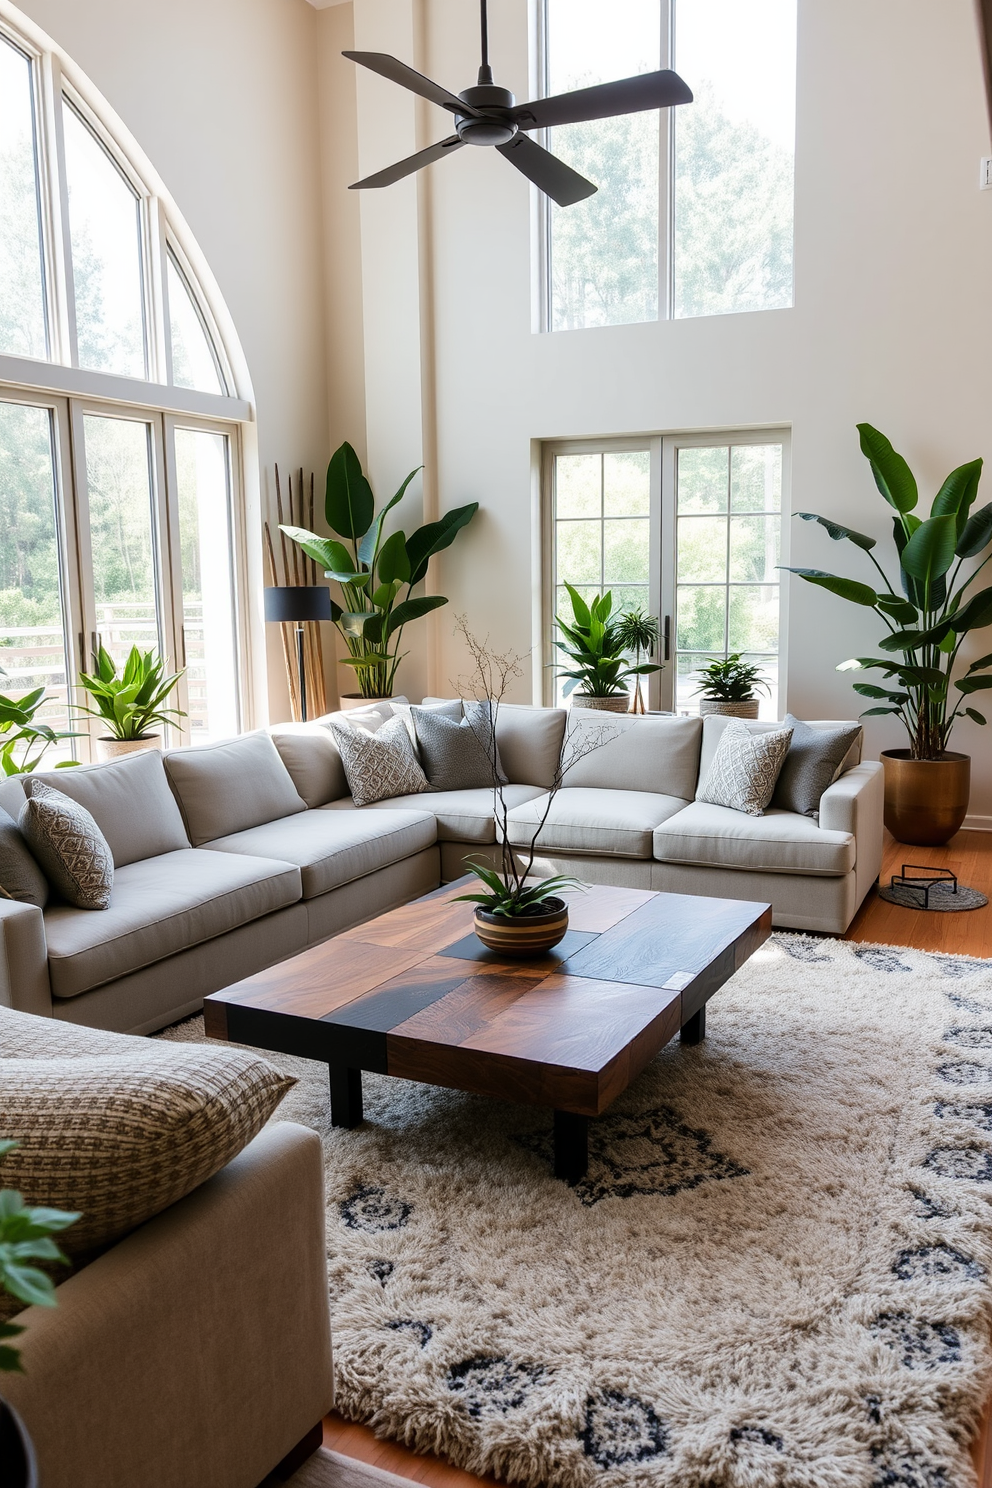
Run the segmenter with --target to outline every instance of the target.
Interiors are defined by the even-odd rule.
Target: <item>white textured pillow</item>
[[[30,850],[52,887],[73,906],[90,910],[103,910],[109,907],[114,876],[114,864],[111,849],[90,812],[65,794],[39,781],[33,781],[31,794],[21,809],[18,826]]]
[[[398,796],[423,793],[431,788],[417,759],[407,726],[401,716],[390,719],[374,732],[360,726],[331,721],[328,725],[337,744],[353,801],[357,807]]]
[[[793,730],[789,728],[758,734],[750,732],[743,720],[732,719],[724,730],[708,773],[695,795],[698,801],[721,806],[759,817],[772,799],[778,777],[790,745]]]

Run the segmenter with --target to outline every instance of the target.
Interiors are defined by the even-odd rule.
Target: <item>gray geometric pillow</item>
[[[435,790],[449,791],[487,787],[507,783],[493,735],[489,703],[469,702],[464,705],[465,716],[457,721],[445,716],[439,710],[414,706],[410,709],[414,720],[421,757],[428,780]]]
[[[818,818],[820,798],[832,782],[841,763],[861,732],[861,726],[856,724],[844,728],[832,729],[813,728],[789,713],[784,724],[793,730],[790,746],[777,781],[771,806],[814,818]]]
[[[31,793],[21,810],[18,824],[22,834],[53,888],[73,906],[88,909],[105,909],[109,907],[114,874],[113,857],[109,846],[92,815],[83,807],[61,792],[39,781],[31,781]]]
[[[26,842],[13,819],[4,811],[0,810],[0,894],[10,899],[44,908],[49,896],[49,884],[29,850]]]
[[[707,777],[696,794],[696,800],[726,807],[751,815],[760,816],[772,798],[778,774],[787,753],[792,735],[791,728],[764,733],[751,733],[743,720],[731,719],[723,731]]]
[[[401,717],[392,717],[374,732],[362,727],[331,720],[327,723],[338,747],[354,804],[360,807],[397,796],[422,793],[429,790],[430,786],[417,759],[407,726]]]

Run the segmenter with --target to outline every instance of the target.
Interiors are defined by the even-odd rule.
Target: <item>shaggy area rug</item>
[[[418,1449],[537,1488],[967,1488],[975,1482],[966,1451],[992,1380],[992,962],[779,933],[709,1003],[706,1041],[697,1048],[667,1047],[592,1131],[589,1177],[573,1189],[550,1176],[550,1113],[367,1075],[364,1126],[350,1133],[329,1127],[325,1067],[273,1054],[272,1062],[300,1077],[278,1114],[316,1127],[325,1137],[329,1267],[340,1411]],[[193,1019],[163,1036],[202,1039],[202,1024]]]

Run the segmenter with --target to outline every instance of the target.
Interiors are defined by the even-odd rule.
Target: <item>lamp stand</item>
[[[307,701],[304,646],[305,636],[303,624],[297,624],[296,628],[297,656],[301,712],[301,721],[307,721],[308,717],[307,710]]]

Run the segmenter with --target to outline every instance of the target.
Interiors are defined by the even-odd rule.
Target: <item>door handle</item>
[[[667,614],[664,618],[663,633],[663,661],[670,661],[671,649],[671,616]]]

